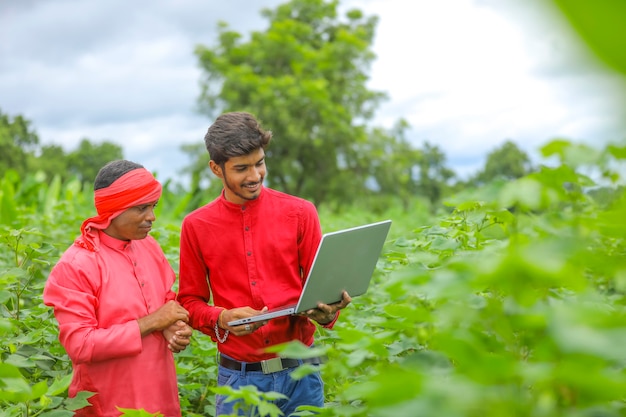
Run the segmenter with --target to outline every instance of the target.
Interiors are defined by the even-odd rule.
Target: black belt
[[[281,358],[274,358],[257,362],[245,362],[243,363],[220,355],[220,365],[228,369],[235,370],[241,370],[245,363],[245,371],[260,371],[266,374],[277,372],[285,369],[297,367],[302,363],[306,363],[316,365],[323,363],[324,359],[319,357],[309,358],[298,360],[299,359]]]

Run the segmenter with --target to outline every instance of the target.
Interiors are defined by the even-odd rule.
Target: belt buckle
[[[262,360],[261,363],[262,372],[265,374],[273,373],[275,372],[282,371],[283,369],[282,361],[280,357],[275,357],[277,358],[273,358],[266,360]]]

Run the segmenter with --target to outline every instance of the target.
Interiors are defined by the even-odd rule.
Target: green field
[[[337,212],[319,207],[324,232],[387,218],[394,222],[368,294],[354,299],[333,330],[319,329],[317,344],[330,358],[321,370],[326,383],[326,407],[320,416],[449,416],[453,417],[554,416],[626,416],[626,199],[618,174],[626,156],[625,148],[610,147],[597,154],[567,143],[554,143],[551,154],[561,161],[515,181],[497,182],[456,195],[434,213],[416,196],[408,208],[389,200]],[[0,181],[0,416],[70,416],[72,408],[84,400],[66,398],[72,366],[57,339],[57,327],[51,311],[41,303],[42,288],[51,267],[77,234],[82,220],[92,214],[92,192],[76,182],[47,181],[37,175],[21,179],[9,171]],[[195,331],[191,347],[176,356],[183,416],[212,416],[216,370],[215,347],[209,338]],[[160,202],[153,234],[162,245],[174,269],[178,270],[178,233],[182,214],[175,210],[186,197],[166,192]],[[233,394],[250,402],[250,415],[275,415],[259,394],[247,389]],[[299,352],[300,345],[282,346],[284,352]],[[126,415],[147,415],[138,411],[128,411]]]

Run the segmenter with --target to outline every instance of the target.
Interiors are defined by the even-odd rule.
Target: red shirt
[[[170,290],[175,280],[175,274],[157,242],[150,235],[143,240],[122,241],[99,232],[99,247],[95,253],[75,244],[69,247],[52,270],[45,285],[43,296],[45,304],[52,307],[60,329],[59,338],[72,362],[73,374],[68,397],[73,397],[80,391],[90,391],[97,394],[88,400],[94,405],[77,411],[75,416],[121,416],[116,407],[146,410],[151,413],[161,412],[165,417],[181,416],[174,359],[162,332],[154,332],[142,338],[137,319],[153,312],[176,295]]]
[[[221,310],[249,306],[259,310],[266,306],[270,309],[297,302],[321,238],[321,228],[315,206],[308,201],[264,187],[258,198],[243,205],[234,204],[225,200],[224,193],[212,202],[188,214],[182,224],[180,244],[179,302],[190,312],[190,325],[217,341],[214,328]],[[253,362],[276,356],[262,351],[272,345],[298,340],[307,345],[312,345],[315,326],[307,317],[289,316],[271,320],[252,334],[238,337],[231,333],[224,343],[218,343],[219,351],[240,361]],[[219,329],[221,337],[225,330]]]

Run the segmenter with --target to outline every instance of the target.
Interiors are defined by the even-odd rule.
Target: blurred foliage
[[[333,330],[319,328],[316,345],[330,357],[322,367],[327,405],[322,411],[309,406],[300,413],[318,412],[320,416],[402,416],[428,415],[498,417],[505,415],[546,417],[623,416],[626,412],[626,359],[623,348],[626,338],[626,271],[623,260],[626,255],[626,194],[621,174],[626,157],[626,148],[612,145],[599,149],[555,139],[541,149],[545,158],[558,161],[521,178],[487,184],[463,199],[459,196],[449,199],[449,210],[431,214],[429,201],[413,199],[404,211],[400,197],[391,198],[374,213],[375,199],[341,214],[321,205],[319,211],[325,232],[388,218],[394,221],[368,293],[353,300]],[[0,225],[0,398],[0,416],[67,415],[86,400],[87,393],[73,400],[66,397],[72,365],[60,344],[52,311],[41,304],[41,291],[50,268],[74,238],[83,217],[92,214],[91,189],[81,190],[77,182],[47,182],[9,172],[0,182],[1,198],[10,189],[11,218],[3,216]],[[185,416],[214,416],[216,376],[215,344],[206,336],[195,331],[190,347],[176,356],[181,405]],[[153,233],[177,270],[179,221],[160,212]],[[246,390],[225,392],[244,401],[243,406],[254,415],[273,415],[272,395]],[[158,208],[175,206],[187,197],[167,192]],[[289,344],[273,348],[284,356],[298,355],[303,347]],[[141,410],[123,410],[127,416],[150,415]]]
[[[513,141],[508,140],[488,154],[485,167],[476,174],[470,181],[470,183],[477,184],[485,184],[497,179],[513,180],[524,176],[532,172],[533,168],[528,154],[519,148]]]
[[[31,122],[20,115],[11,117],[0,110],[0,173],[9,169],[13,169],[20,173],[25,173],[27,169],[27,156],[29,152],[36,148],[39,143],[39,139],[35,132],[31,128]]]
[[[626,75],[626,32],[624,28],[626,17],[626,2],[619,0],[553,0],[566,17],[577,32],[594,53],[604,62],[617,71]]]

